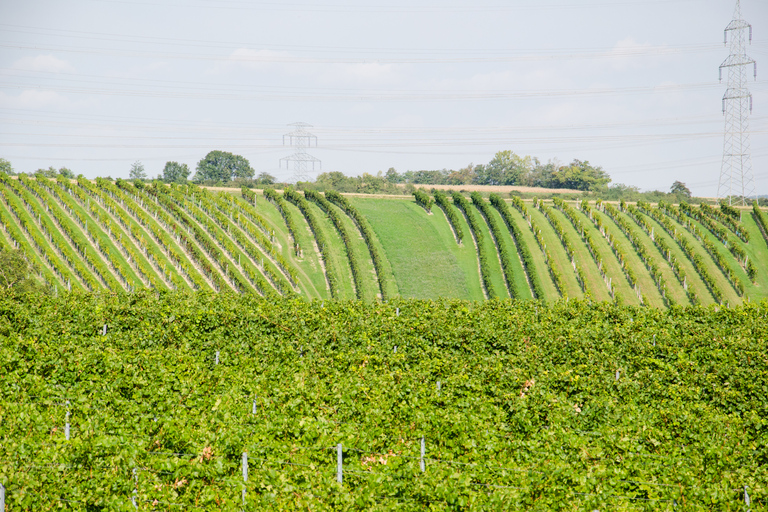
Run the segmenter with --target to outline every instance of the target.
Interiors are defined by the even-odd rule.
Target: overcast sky
[[[256,170],[290,180],[294,170],[279,167],[280,158],[293,153],[282,141],[293,122],[308,122],[319,143],[308,151],[322,161],[322,170],[350,174],[463,167],[470,163],[487,163],[500,149],[566,163],[577,158],[603,167],[616,182],[667,191],[674,180],[686,182],[696,195],[715,196],[721,163],[724,122],[720,102],[726,86],[718,81],[718,67],[728,55],[722,35],[733,14],[735,0],[325,0],[320,2],[264,0],[0,0],[0,156],[9,159],[18,172],[63,165],[87,176],[127,177],[132,161],[141,160],[153,178],[170,159],[194,166],[209,151],[218,149],[244,155]],[[751,119],[753,165],[758,193],[768,194],[768,86],[768,17],[768,1],[742,0],[743,17],[754,25],[754,40],[747,53],[758,61],[758,79],[749,83],[755,100]]]

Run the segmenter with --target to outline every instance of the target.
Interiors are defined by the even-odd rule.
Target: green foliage
[[[586,191],[591,190],[600,190],[604,189],[611,179],[607,173],[600,167],[594,167],[590,165],[588,161],[574,160],[568,167],[562,167],[552,174],[550,185],[553,188],[566,188]]]
[[[753,203],[753,215],[767,242],[768,242],[768,220],[765,213],[761,211],[756,200]]]
[[[190,171],[187,164],[183,164],[173,161],[167,161],[164,167],[162,178],[166,183],[176,183],[185,184],[190,173]]]
[[[471,194],[472,203],[478,208],[489,227],[501,262],[502,269],[505,279],[510,297],[514,299],[520,297],[520,291],[516,288],[511,258],[514,257],[507,248],[507,245],[503,236],[503,232],[498,224],[492,214],[491,206],[483,200],[482,196],[477,191]]]
[[[472,209],[471,210],[470,204],[462,194],[458,192],[452,192],[453,204],[464,213],[466,219],[475,242],[478,258],[482,283],[488,298],[491,299],[498,297],[492,285],[491,276],[487,254],[483,242],[483,230],[480,222]]]
[[[534,199],[534,205],[539,208],[554,230],[561,242],[576,272],[577,280],[584,294],[589,297],[591,293],[588,288],[587,283],[588,281],[581,264],[576,262],[575,257],[575,251],[569,237],[556,217],[552,215],[549,207],[540,200]]]
[[[227,152],[215,150],[210,152],[202,159],[198,162],[194,179],[195,182],[228,182],[238,178],[252,178],[256,172],[251,168],[249,161],[245,157]]]
[[[144,166],[140,161],[135,161],[131,166],[129,174],[129,178],[136,181],[145,180],[147,177]]]
[[[492,193],[489,198],[490,202],[498,211],[508,228],[516,245],[519,255],[524,267],[533,292],[534,298],[544,300],[544,291],[538,275],[535,270],[535,266],[533,257],[528,247],[523,240],[522,233],[512,218],[509,208],[505,201],[497,194]]]
[[[464,236],[462,227],[461,226],[459,216],[455,208],[448,200],[446,195],[442,191],[435,190],[434,193],[435,202],[444,212],[448,220],[458,244],[461,244]]]
[[[680,197],[689,198],[692,196],[690,189],[683,183],[679,181],[675,181],[671,187],[670,193],[674,194]]]
[[[15,172],[12,165],[10,161],[4,158],[0,158],[0,174],[5,174],[10,176],[15,175]]]
[[[0,248],[0,290],[10,291],[11,290],[18,293],[39,293],[46,292],[46,288],[32,276],[37,273],[35,267],[25,256],[22,250],[18,249],[4,248]]]
[[[242,186],[241,191],[241,195],[245,201],[252,205],[256,206],[256,193],[249,189]]]
[[[433,202],[430,196],[420,189],[416,189],[413,193],[417,204],[424,208],[426,212],[430,213]]]
[[[328,200],[338,206],[352,218],[359,230],[368,248],[376,273],[382,300],[386,300],[389,298],[387,294],[388,286],[388,276],[384,268],[384,257],[379,250],[377,245],[374,240],[375,236],[368,222],[362,214],[353,206],[349,202],[346,197],[334,191],[326,191],[325,195]]]
[[[547,306],[533,302],[398,301],[386,304],[263,299],[251,296],[146,292],[129,295],[0,296],[0,357],[2,372],[3,442],[0,448],[0,473],[9,510],[133,510],[134,488],[140,509],[287,510],[657,510],[746,510],[742,490],[747,486],[754,511],[768,507],[766,421],[768,417],[768,375],[764,343],[768,335],[768,302],[745,304],[736,308],[672,308],[667,311],[570,300]],[[336,444],[343,443],[344,483],[335,483]],[[240,466],[244,451],[249,455],[249,479],[244,485]],[[419,470],[420,438],[426,445],[425,473]],[[66,417],[71,425],[70,441],[61,433]]]
[[[526,184],[525,178],[533,171],[534,165],[534,160],[529,156],[521,157],[509,150],[505,150],[497,152],[489,163],[475,168],[475,175],[472,182],[481,185],[521,185]]]
[[[286,223],[286,225],[293,241],[294,246],[294,250],[297,254],[301,252],[302,249],[299,245],[296,235],[298,229],[292,216],[288,209],[285,206],[285,202],[282,197],[273,189],[265,189],[264,194],[265,198],[272,202],[278,209]]]

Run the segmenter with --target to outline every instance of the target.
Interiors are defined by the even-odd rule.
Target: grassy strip
[[[748,260],[746,252],[736,241],[728,238],[728,233],[726,229],[716,224],[707,213],[716,211],[707,205],[703,204],[697,209],[682,201],[678,209],[692,219],[696,220],[711,232],[731,253],[744,269],[752,282],[756,282],[757,270]],[[715,260],[721,260],[723,265],[726,265],[727,270],[723,271],[727,274],[731,270],[713,246],[707,248],[708,252],[712,255]],[[692,225],[695,232],[689,227],[689,231],[692,231],[699,240],[705,239],[704,234],[699,231],[695,225]],[[723,217],[730,219],[728,216],[723,215]]]
[[[496,220],[492,215],[491,205],[483,200],[482,195],[478,192],[472,192],[471,196],[472,202],[478,209],[481,213],[489,227],[497,249],[501,263],[508,291],[512,299],[521,297],[520,291],[517,289],[514,277],[513,266],[509,250],[503,237],[503,233]]]
[[[190,257],[181,248],[182,239],[179,234],[172,235],[157,226],[162,225],[168,230],[175,233],[179,231],[166,212],[161,209],[151,201],[145,201],[140,188],[135,188],[131,183],[119,180],[114,184],[108,180],[101,178],[97,178],[96,182],[99,188],[115,199],[120,199],[124,208],[151,236],[161,249],[165,251],[168,260],[176,269],[178,273],[187,279],[195,290],[215,289],[214,285],[206,281],[196,269]],[[155,214],[154,220],[144,209]],[[138,182],[137,187],[144,187]]]
[[[593,211],[586,200],[582,200],[581,208],[599,230],[609,243],[612,250],[617,259],[622,270],[629,283],[633,288],[641,304],[648,304],[647,298],[641,292],[636,274],[629,264],[627,255],[618,239],[607,229],[603,220],[597,212]]]
[[[341,218],[330,202],[318,192],[306,189],[305,194],[306,199],[315,203],[329,218],[332,222],[344,244],[346,249],[355,287],[355,294],[358,299],[363,299],[363,278],[359,262],[352,246],[351,236],[343,223]]]
[[[597,207],[602,208],[602,212],[615,223],[631,242],[641,260],[645,265],[658,289],[667,306],[674,305],[674,301],[669,297],[667,297],[667,285],[661,271],[661,268],[655,263],[649,250],[643,242],[634,231],[628,221],[620,216],[619,211],[616,207],[611,204],[598,201]]]
[[[561,273],[554,265],[554,261],[551,254],[547,248],[540,229],[528,212],[527,207],[523,201],[517,197],[512,197],[512,204],[523,216],[527,220],[535,239],[543,254],[546,266],[558,292],[563,297],[568,297],[566,286]],[[508,221],[509,211],[501,213],[508,225],[514,225],[510,216]],[[515,225],[515,237],[519,239],[517,228]],[[491,201],[495,197],[501,198],[495,194],[491,194]],[[500,204],[506,208],[506,203],[500,200]],[[528,255],[531,255],[526,246],[523,245]],[[539,287],[542,287],[537,277],[535,277]],[[532,274],[530,266],[528,275]],[[537,298],[539,296],[537,291]]]
[[[190,288],[179,272],[173,272],[174,265],[169,265],[167,272],[165,266],[166,258],[160,247],[155,244],[151,237],[147,239],[144,235],[139,222],[132,218],[124,201],[121,207],[108,193],[84,178],[77,179],[77,185],[90,197],[100,204],[102,208],[113,215],[133,240],[147,261],[154,270],[153,274],[160,274],[165,282],[170,283],[170,289],[185,289]],[[94,206],[89,206],[93,210]]]
[[[706,237],[705,233],[695,224],[681,213],[683,209],[682,204],[680,210],[671,204],[660,201],[658,208],[674,218],[686,228],[704,247],[707,252],[737,292],[739,296],[743,296],[744,292],[744,285],[730,266],[725,259],[717,250],[714,243]]]
[[[435,202],[444,212],[452,228],[455,237],[458,244],[461,244],[464,236],[458,214],[454,206],[449,203],[446,195],[443,192],[435,190],[434,194]]]
[[[689,259],[709,290],[716,302],[723,304],[723,295],[713,278],[707,270],[706,265],[702,257],[694,252],[694,248],[690,242],[683,237],[682,233],[678,233],[668,216],[659,208],[652,207],[649,203],[638,201],[637,205],[639,209],[659,222],[668,234],[676,241],[683,252]]]
[[[587,287],[587,277],[581,265],[576,263],[574,257],[575,251],[567,234],[556,217],[552,215],[548,207],[541,201],[534,199],[534,203],[540,209],[552,226],[560,239],[562,244],[566,251],[567,255],[571,258],[571,262],[576,272],[577,279],[585,295],[591,298],[592,294]],[[604,279],[605,277],[601,267],[598,268]],[[611,289],[611,296],[613,294]]]
[[[417,203],[429,213],[433,204],[433,201],[428,194],[427,194],[420,189],[416,189],[413,194]]]
[[[326,275],[332,298],[336,299],[339,295],[339,285],[330,254],[330,248],[316,218],[310,209],[308,203],[305,198],[295,191],[291,189],[284,190],[285,199],[297,206],[304,216],[314,236],[325,266]],[[268,195],[265,189],[265,196],[273,200],[278,207],[283,212],[287,212],[287,208],[282,207],[273,199]],[[288,230],[293,234],[297,231],[291,231],[291,225]],[[284,218],[287,213],[283,213]],[[283,198],[276,196],[281,200]]]
[[[285,220],[289,233],[293,241],[294,253],[298,255],[301,251],[296,235],[297,231],[297,227],[293,218],[288,209],[284,207],[284,199],[273,189],[265,189],[263,193],[265,197],[275,205]]]
[[[498,297],[491,283],[491,273],[489,267],[488,259],[483,242],[483,234],[481,225],[471,208],[470,204],[462,194],[458,192],[452,192],[452,198],[454,203],[465,215],[476,244],[481,275],[482,282],[489,299]]]
[[[527,246],[523,241],[522,233],[512,218],[509,208],[505,201],[497,194],[493,193],[489,198],[490,202],[498,211],[508,228],[511,234],[531,286],[534,298],[544,300],[544,293],[542,285],[536,272],[533,258],[530,251]]]
[[[384,268],[384,258],[375,243],[375,236],[367,220],[354,206],[350,204],[346,197],[334,191],[326,191],[325,195],[328,200],[341,208],[356,224],[368,248],[376,273],[382,300],[388,300],[387,292],[389,285],[387,281],[387,274]]]

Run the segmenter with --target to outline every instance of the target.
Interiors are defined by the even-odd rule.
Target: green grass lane
[[[626,257],[626,262],[633,272],[636,278],[638,287],[648,301],[648,305],[661,308],[665,307],[665,303],[663,298],[650,273],[636,251],[630,240],[624,233],[608,215],[596,210],[593,210],[598,217],[602,220],[607,233],[612,234],[614,238],[620,245]],[[582,214],[582,223],[593,223],[581,210],[577,210]],[[597,235],[604,239],[596,227]]]
[[[584,294],[579,284],[575,270],[572,265],[571,261],[557,234],[544,214],[538,209],[531,204],[527,206],[533,222],[540,230],[547,249],[552,257],[554,268],[560,272],[565,283],[567,297],[572,298],[582,298]],[[542,251],[541,261],[545,266],[543,253]],[[529,227],[528,229],[532,237],[534,236]],[[589,290],[591,283],[587,283]],[[518,211],[518,215],[522,216]],[[527,221],[524,221],[527,226]]]
[[[493,236],[487,223],[479,209],[468,198],[469,207],[477,218],[479,222],[484,250],[487,256],[491,285],[496,295],[499,299],[508,299],[510,296],[501,266],[499,255]]]
[[[330,294],[321,262],[320,257],[315,248],[313,235],[300,210],[289,202],[287,208],[298,227],[297,240],[303,252],[300,256],[296,255],[293,249],[293,241],[283,218],[277,207],[257,192],[257,199],[256,204],[253,208],[266,222],[274,234],[276,249],[296,270],[299,289],[304,297],[326,299],[330,298]],[[255,229],[260,228],[254,224]]]
[[[768,241],[763,235],[751,211],[742,213],[742,224],[749,234],[750,238],[750,243],[743,246],[749,258],[757,268],[758,273],[757,278],[757,284],[750,287],[748,295],[752,301],[764,298],[768,298]]]
[[[675,275],[670,264],[650,237],[641,227],[637,225],[631,217],[624,212],[619,211],[619,215],[627,221],[636,237],[644,247],[648,248],[654,261],[659,267],[667,286],[667,297],[671,299],[675,304],[682,305],[690,305],[690,301],[686,293],[681,284]],[[658,230],[654,230],[654,236],[658,236]]]
[[[662,238],[670,249],[673,259],[677,260],[682,266],[685,271],[687,286],[695,292],[701,305],[709,305],[715,303],[714,299],[708,288],[695,268],[693,264],[670,234],[666,232],[663,226],[651,216],[644,213],[641,213],[653,228],[654,236]],[[678,226],[678,230],[685,229]]]
[[[442,297],[480,300],[484,297],[480,282],[476,252],[473,244],[468,240],[461,246],[457,245],[447,219],[441,209],[434,206],[430,216],[410,198],[387,199],[355,197],[355,205],[367,219],[380,242],[391,267],[400,295],[406,298],[425,298]],[[468,227],[465,222],[462,227],[468,235]]]
[[[333,270],[336,274],[339,285],[339,299],[355,299],[356,296],[353,277],[346,247],[341,238],[333,223],[325,213],[314,202],[308,201],[309,205],[309,209],[315,217],[320,225],[327,243]]]
[[[530,284],[528,282],[524,268],[517,249],[516,243],[499,212],[491,206],[489,210],[500,230],[509,255],[509,259],[513,270],[514,282],[513,288],[519,295],[516,299],[529,300],[533,299],[533,295]],[[489,232],[489,236],[493,234]]]
[[[521,233],[523,239],[516,241],[520,244],[527,246],[534,263],[534,270],[538,276],[545,295],[540,299],[548,301],[558,300],[560,295],[552,279],[547,267],[542,250],[539,246],[527,221],[518,210],[509,204],[509,210],[513,221]],[[554,245],[548,243],[547,246],[551,255],[553,252]],[[555,240],[556,245],[562,248],[561,244]],[[578,290],[578,282],[573,283]],[[528,210],[530,211],[534,210],[531,205]],[[574,296],[580,296],[580,292],[579,294]],[[569,266],[572,272],[572,267]]]
[[[354,221],[340,208],[329,201],[331,206],[341,220],[341,222],[348,234],[350,239],[350,249],[357,261],[358,270],[361,274],[361,291],[360,295],[362,300],[369,301],[380,299],[380,292],[375,269],[366,243]]]
[[[733,305],[741,303],[741,299],[738,295],[728,279],[724,275],[716,264],[713,259],[699,241],[681,224],[672,216],[668,215],[662,211],[677,230],[693,247],[693,252],[701,257],[707,272],[713,277],[715,284],[721,292],[724,300]],[[694,267],[693,272],[698,274]],[[711,295],[707,288],[708,294]]]
[[[592,294],[595,301],[608,301],[612,300],[606,284],[601,275],[597,265],[594,261],[586,245],[580,235],[573,226],[568,218],[561,212],[551,205],[550,210],[553,217],[557,219],[563,228],[569,239],[574,249],[576,263],[581,265],[587,278],[587,288]],[[616,287],[617,294],[619,291],[618,285],[623,281],[627,283],[617,263],[613,273],[604,258],[604,271],[613,280],[612,285]]]
[[[373,232],[372,242],[382,257],[382,265],[384,277],[384,290],[388,297],[393,298],[399,296],[400,294],[391,264],[388,259],[381,242],[376,233],[372,228],[368,230]],[[368,216],[360,209],[360,204],[358,199],[365,199],[354,196],[347,196],[347,199],[368,221],[370,227],[370,220],[368,220]],[[369,259],[370,257],[370,250],[369,252]]]

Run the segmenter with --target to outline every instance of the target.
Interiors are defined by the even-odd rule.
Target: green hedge
[[[491,278],[491,272],[489,267],[488,258],[483,242],[484,238],[481,224],[472,210],[470,204],[462,194],[458,192],[453,192],[452,197],[454,204],[464,213],[476,243],[481,276],[481,281],[489,299],[496,298],[497,295],[492,285]]]
[[[427,212],[431,212],[431,208],[433,204],[433,201],[428,194],[419,189],[416,189],[413,194],[417,203],[424,208]]]
[[[455,207],[449,202],[447,197],[442,191],[434,191],[435,202],[444,212],[449,223],[452,228],[455,237],[458,244],[461,244],[464,236],[460,221],[460,219]]]

